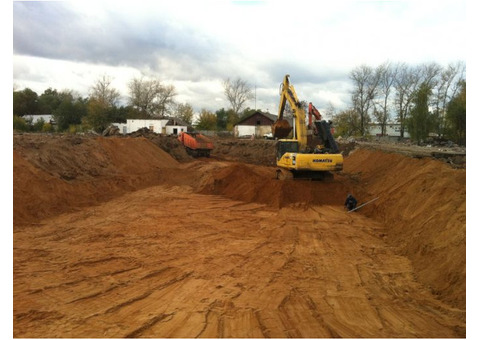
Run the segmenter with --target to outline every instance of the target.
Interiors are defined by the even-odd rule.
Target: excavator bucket
[[[286,138],[290,133],[293,128],[292,128],[287,120],[283,119],[278,119],[272,126],[272,131],[273,137],[279,139]]]

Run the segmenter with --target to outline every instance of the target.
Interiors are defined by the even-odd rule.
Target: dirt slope
[[[77,207],[87,206],[108,200],[123,193],[167,181],[170,173],[175,171],[179,164],[166,153],[144,138],[92,138],[64,135],[55,136],[15,135],[13,157],[13,188],[14,224],[27,222],[73,210]]]
[[[337,176],[333,183],[275,181],[273,168],[212,160],[202,160],[180,164],[145,138],[118,138],[42,137],[26,135],[14,137],[14,313],[14,337],[416,337],[465,337],[465,197],[464,171],[444,168],[443,163],[357,149],[345,160],[345,176]],[[361,201],[380,195],[379,201],[359,213],[348,214],[340,207],[347,192],[353,192]]]
[[[416,159],[392,153],[364,150],[360,149],[351,154],[345,164],[345,172],[354,177],[358,183],[357,189],[364,202],[371,198],[380,197],[372,206],[366,206],[362,213],[385,223],[389,243],[399,247],[401,253],[408,256],[412,261],[419,279],[429,285],[443,300],[465,309],[466,298],[466,170],[453,168],[443,162],[429,158]]]

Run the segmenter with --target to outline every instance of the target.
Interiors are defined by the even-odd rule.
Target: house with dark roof
[[[262,139],[264,135],[272,132],[271,129],[272,124],[276,121],[277,117],[274,115],[268,113],[264,113],[260,111],[256,111],[256,112],[238,122],[234,127],[234,137],[241,137],[254,136]]]

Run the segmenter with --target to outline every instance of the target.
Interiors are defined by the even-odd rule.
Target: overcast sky
[[[321,111],[331,102],[337,109],[346,109],[350,104],[350,83],[348,75],[353,68],[362,64],[377,66],[385,61],[404,62],[414,65],[425,62],[435,62],[446,66],[449,62],[466,61],[467,41],[466,0],[362,1],[358,0],[276,1],[139,1],[98,1],[49,2],[13,2],[13,84],[18,91],[28,86],[39,94],[49,87],[59,90],[72,89],[86,97],[96,79],[106,74],[114,79],[113,84],[126,100],[128,95],[127,84],[133,77],[152,77],[177,87],[177,102],[191,104],[197,112],[204,108],[214,111],[229,106],[223,93],[222,79],[240,77],[256,88],[256,99],[246,103],[251,107],[277,113],[279,97],[278,90],[284,75],[288,73],[300,99],[313,102]]]

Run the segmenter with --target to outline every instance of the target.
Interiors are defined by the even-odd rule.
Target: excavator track
[[[331,172],[325,171],[291,171],[286,169],[280,168],[276,168],[276,179],[284,181],[285,180],[311,180],[329,182],[333,181],[334,176]]]
[[[290,171],[285,169],[279,168],[277,168],[276,173],[276,179],[281,180],[290,180],[294,179],[293,173]]]

